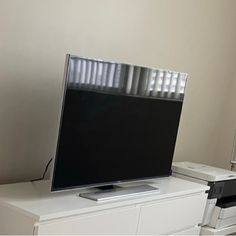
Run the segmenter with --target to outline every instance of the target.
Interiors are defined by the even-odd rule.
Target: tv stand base
[[[159,193],[159,189],[155,187],[153,187],[149,185],[137,185],[139,186],[125,187],[121,187],[103,190],[98,190],[94,192],[84,193],[82,193],[78,196],[85,198],[96,201],[100,202],[103,201],[107,201],[120,199],[129,197],[138,196],[140,195],[141,196],[154,193]]]

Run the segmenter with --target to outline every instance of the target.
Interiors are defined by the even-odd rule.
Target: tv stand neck
[[[103,186],[95,187],[100,190],[110,190],[120,188],[120,186],[114,185],[104,185],[106,186]]]

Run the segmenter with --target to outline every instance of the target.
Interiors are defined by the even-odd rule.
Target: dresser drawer
[[[157,203],[148,204],[141,206],[140,216],[138,230],[138,235],[150,235],[171,234],[182,231],[189,228],[196,226],[201,223],[205,207],[207,195],[208,194],[202,193],[201,194],[191,195],[184,197],[161,201]]]
[[[82,215],[69,218],[63,218],[63,219],[50,222],[40,223],[35,229],[35,234],[38,235],[42,234],[70,235],[74,234],[81,235],[120,235],[125,234],[132,235],[136,234],[136,229],[137,229],[139,209],[134,206],[132,207],[128,207],[116,209],[107,210],[94,213],[90,213]]]

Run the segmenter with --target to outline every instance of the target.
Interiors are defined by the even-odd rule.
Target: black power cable
[[[46,166],[43,174],[41,178],[39,178],[31,180],[31,182],[43,180],[44,179],[47,172],[49,166],[53,159],[52,157],[48,162]]]

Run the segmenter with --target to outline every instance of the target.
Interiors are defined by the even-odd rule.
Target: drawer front
[[[198,193],[200,194],[186,196],[184,197],[166,200],[158,203],[149,204],[141,206],[140,219],[139,218],[138,233],[140,235],[147,235],[173,234],[195,226],[202,222],[202,219],[206,203],[207,198],[207,194],[203,193]]]
[[[70,235],[74,234],[79,235],[111,235],[113,234],[120,235],[124,234],[129,235],[133,235],[136,233],[138,221],[139,209],[135,207],[128,207],[126,208],[114,209],[103,211],[96,213],[90,213],[83,215],[67,219],[65,218],[52,222],[41,223],[37,226],[35,230],[35,234],[40,235],[44,234]]]

